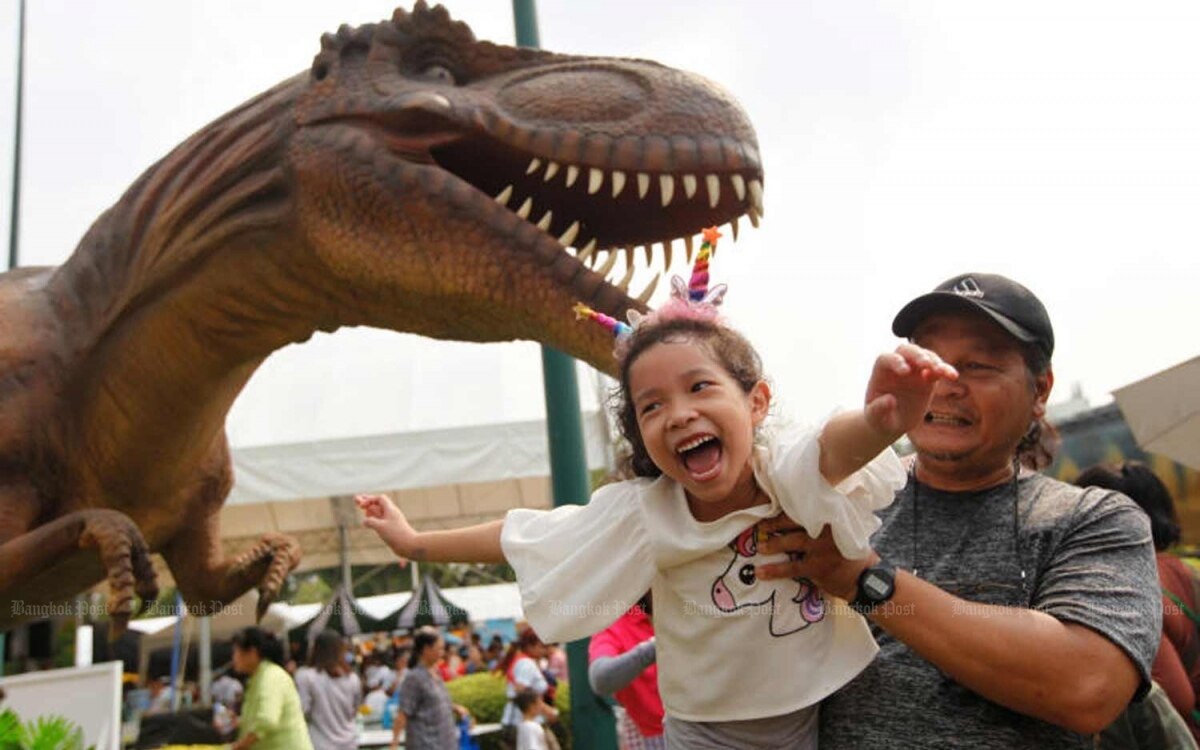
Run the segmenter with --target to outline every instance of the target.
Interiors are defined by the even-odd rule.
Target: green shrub
[[[499,723],[506,702],[505,693],[505,680],[501,675],[491,672],[481,672],[474,674],[457,677],[446,684],[453,702],[464,706],[470,710],[477,723]]]
[[[477,723],[500,723],[506,701],[505,690],[505,679],[497,673],[487,672],[458,677],[446,684],[453,702],[464,706],[470,710]],[[555,698],[555,706],[558,710],[563,731],[557,733],[564,750],[569,750],[569,739],[571,723],[569,686],[565,683],[559,683]],[[483,735],[478,738],[481,750],[496,750],[500,747],[498,734]]]

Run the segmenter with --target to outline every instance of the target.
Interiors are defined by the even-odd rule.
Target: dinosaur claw
[[[138,613],[144,611],[157,594],[157,585],[154,572],[149,560],[149,551],[145,541],[135,523],[128,517],[116,511],[95,510],[88,513],[79,541],[80,548],[95,548],[99,554],[110,588],[106,609],[111,621],[110,636],[115,638],[125,631],[133,611],[133,597],[136,592],[142,600]]]

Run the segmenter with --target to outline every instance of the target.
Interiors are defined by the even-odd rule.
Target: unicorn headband
[[[648,322],[681,319],[717,321],[719,317],[718,308],[722,303],[728,287],[723,283],[709,289],[709,263],[721,235],[716,226],[702,231],[702,242],[693,267],[690,282],[685,282],[679,275],[671,276],[671,299],[657,310],[645,315],[633,309],[627,312],[628,323],[621,322],[582,303],[576,303],[574,310],[577,320],[590,319],[602,326],[613,334],[617,342],[616,353],[619,358],[623,347],[636,328]]]

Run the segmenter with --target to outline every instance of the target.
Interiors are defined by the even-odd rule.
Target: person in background
[[[471,645],[467,647],[467,657],[464,665],[465,669],[465,674],[474,674],[488,671],[488,666],[478,645]]]
[[[515,696],[514,703],[522,717],[517,726],[516,745],[516,750],[549,750],[547,739],[547,730],[538,720],[545,710],[545,705],[541,695],[531,690],[526,689],[521,691]]]
[[[363,717],[364,723],[375,724],[381,724],[384,717],[389,696],[381,681],[382,677],[378,676],[367,683],[367,693],[363,701],[363,705],[366,711]]]
[[[504,675],[506,682],[506,703],[501,719],[506,738],[515,742],[516,727],[521,722],[521,713],[515,705],[515,696],[523,690],[531,690],[540,696],[544,696],[550,686],[539,666],[539,660],[544,657],[546,648],[538,635],[531,627],[527,627],[519,635],[516,641],[510,644],[507,651],[496,667],[496,671]],[[546,712],[554,712],[553,708],[546,704]]]
[[[664,750],[666,746],[663,727],[664,708],[658,691],[655,642],[651,614],[651,597],[648,593],[609,627],[592,637],[589,646],[589,682],[595,694],[614,697],[622,710],[617,716],[618,739],[622,750]]]
[[[407,670],[400,684],[399,710],[393,722],[393,736],[391,746],[394,750],[399,747],[400,733],[405,732],[405,750],[456,750],[459,735],[454,715],[470,716],[465,707],[453,704],[437,667],[444,654],[445,646],[441,636],[436,630],[422,629],[415,636]]]
[[[213,701],[219,702],[235,713],[239,713],[244,691],[244,686],[232,673],[232,665],[224,672],[211,684],[210,693]]]
[[[568,662],[566,652],[561,644],[548,644],[547,649],[546,664],[545,671],[549,673],[557,683],[565,683],[569,682],[569,675]]]
[[[392,730],[396,714],[399,712],[400,692],[400,683],[407,669],[407,663],[411,650],[407,647],[400,647],[395,650],[394,657],[394,678],[391,685],[387,687],[388,699],[385,705],[381,726],[385,730]]]
[[[1197,721],[1200,690],[1200,635],[1195,618],[1200,609],[1196,589],[1196,578],[1185,563],[1168,551],[1180,541],[1181,530],[1174,502],[1168,489],[1149,467],[1140,462],[1131,461],[1113,465],[1099,464],[1086,468],[1074,482],[1081,487],[1097,487],[1121,492],[1139,505],[1149,518],[1162,597],[1162,637],[1151,668],[1152,678],[1162,689],[1195,740],[1200,742],[1200,725]],[[1147,726],[1146,720],[1128,716],[1131,724]],[[1105,734],[1113,734],[1119,730],[1119,725],[1105,729]],[[1128,711],[1141,712],[1142,707],[1131,705]]]
[[[233,638],[233,669],[247,678],[237,740],[231,745],[232,750],[313,750],[296,687],[291,677],[278,665],[264,657],[264,650],[269,648],[268,637],[259,628],[251,626],[238,631]]]
[[[310,666],[299,669],[295,677],[304,714],[307,718],[313,747],[317,750],[355,750],[358,746],[358,733],[355,719],[363,700],[362,684],[358,675],[345,661],[346,645],[342,635],[328,628],[318,635],[313,645]]]

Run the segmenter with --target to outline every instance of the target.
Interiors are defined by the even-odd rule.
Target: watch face
[[[869,598],[877,600],[886,596],[890,590],[891,583],[888,579],[873,571],[863,578],[862,586],[864,594]]]

